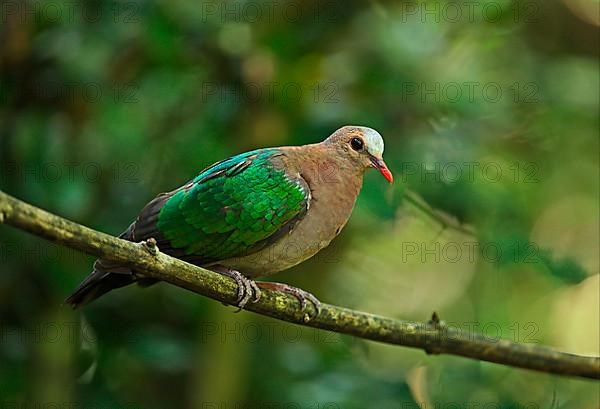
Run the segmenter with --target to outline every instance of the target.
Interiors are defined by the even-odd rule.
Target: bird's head
[[[359,126],[344,126],[333,133],[324,143],[334,145],[339,153],[352,162],[354,166],[364,170],[370,167],[376,168],[384,177],[388,182],[393,183],[393,176],[383,159],[384,144],[382,136],[378,132],[371,128]]]

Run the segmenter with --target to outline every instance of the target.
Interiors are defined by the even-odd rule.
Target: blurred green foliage
[[[593,0],[448,2],[444,1],[241,1],[2,1],[0,12],[0,188],[24,200],[84,224],[115,235],[124,230],[140,208],[156,194],[179,186],[212,162],[255,147],[318,142],[342,124],[361,124],[379,129],[386,141],[385,157],[397,180],[391,188],[374,172],[368,175],[350,224],[330,248],[276,279],[305,288],[327,302],[403,318],[426,320],[434,309],[451,325],[517,341],[542,343],[577,353],[599,354],[599,324],[598,2]],[[72,312],[61,301],[89,271],[93,259],[3,226],[0,230],[0,408],[154,408],[181,407],[219,409],[254,407],[335,409],[360,408],[508,408],[598,408],[598,383],[545,375],[453,357],[436,356],[289,325],[244,312],[233,315],[232,309],[169,285],[118,290],[80,311]],[[464,233],[459,223],[477,233]]]

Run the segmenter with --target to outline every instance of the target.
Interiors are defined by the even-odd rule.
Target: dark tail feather
[[[158,280],[147,278],[137,278],[129,267],[125,267],[117,263],[101,259],[97,259],[94,264],[94,268],[92,272],[75,290],[65,301],[74,308],[82,306],[100,297],[110,291],[136,282],[142,287],[148,287],[158,282]],[[131,223],[126,231],[118,237],[126,240],[135,241],[136,222]],[[159,206],[157,210],[152,206],[155,202],[162,205],[170,196],[164,194],[159,196],[148,205],[154,214],[158,214]],[[153,229],[152,233],[157,233]]]
[[[136,282],[136,279],[132,272],[129,268],[120,266],[113,263],[98,259],[94,264],[94,270],[75,290],[65,301],[74,308],[82,306],[100,297],[110,291]]]

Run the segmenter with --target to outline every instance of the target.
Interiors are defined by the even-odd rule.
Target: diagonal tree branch
[[[315,311],[312,305],[308,305],[310,316],[300,311],[298,302],[295,298],[283,293],[265,290],[260,301],[246,305],[247,310],[289,322],[336,332],[376,341],[422,349],[431,354],[449,354],[521,368],[563,375],[600,379],[600,357],[581,356],[553,350],[547,347],[517,343],[507,340],[490,339],[482,335],[447,327],[434,316],[430,322],[422,323],[393,319],[331,305],[323,304],[320,314],[314,318]],[[187,263],[159,252],[155,255],[144,245],[123,240],[91,229],[47,212],[23,202],[0,191],[0,221],[65,246],[99,257],[128,264],[148,277],[155,278],[226,303],[234,304],[238,288],[233,280],[213,272]]]

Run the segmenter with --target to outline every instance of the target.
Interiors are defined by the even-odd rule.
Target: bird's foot
[[[212,270],[235,280],[238,286],[238,290],[236,304],[238,308],[237,312],[241,311],[246,304],[251,300],[253,303],[259,301],[261,297],[261,291],[256,282],[246,277],[239,272],[235,270],[220,266],[215,266]]]
[[[258,287],[271,290],[284,292],[293,296],[298,300],[301,306],[301,312],[305,311],[309,300],[313,305],[316,312],[315,317],[318,316],[321,310],[321,302],[312,294],[304,290],[282,283],[262,281],[256,282]],[[306,313],[305,317],[305,321],[309,321],[312,317]]]
[[[141,242],[142,246],[152,255],[154,256],[158,255],[159,251],[159,249],[157,245],[157,241],[152,237],[146,240]]]

